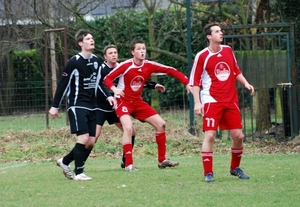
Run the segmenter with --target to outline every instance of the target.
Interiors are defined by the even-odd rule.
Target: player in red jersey
[[[192,91],[194,99],[194,114],[202,116],[203,122],[204,140],[202,146],[202,161],[204,170],[205,182],[214,182],[213,174],[213,146],[218,126],[223,130],[228,130],[232,139],[231,150],[231,157],[230,174],[238,177],[242,179],[249,179],[249,176],[240,169],[240,164],[243,151],[243,143],[242,122],[238,102],[238,96],[236,88],[236,80],[243,85],[250,91],[252,96],[254,93],[254,88],[248,82],[242,74],[239,68],[232,50],[229,46],[221,45],[223,38],[223,33],[219,25],[213,23],[205,26],[204,30],[204,34],[210,45],[196,55],[190,76],[190,85],[193,86]]]
[[[99,137],[106,120],[110,125],[115,124],[118,128],[122,129],[122,127],[118,117],[117,116],[113,107],[114,106],[113,102],[108,101],[109,97],[113,97],[113,91],[109,90],[104,86],[103,81],[104,77],[115,68],[118,64],[118,51],[116,45],[106,45],[103,51],[105,62],[101,65],[98,72],[97,81],[97,101],[96,116],[97,124],[96,129],[95,142],[90,145],[88,149],[91,151],[94,145],[97,141]],[[144,86],[146,88],[152,89],[156,89],[162,92],[165,92],[165,87],[162,85],[152,81],[147,80]],[[132,148],[134,145],[135,137],[136,133],[134,128],[133,133],[131,138]],[[121,168],[125,168],[125,154],[123,153],[121,164]],[[114,79],[114,83],[116,87],[118,83],[118,79]]]
[[[173,167],[179,165],[179,163],[166,158],[166,141],[165,122],[149,104],[144,101],[141,96],[145,82],[150,78],[153,73],[164,73],[174,77],[184,84],[190,93],[191,88],[188,79],[184,74],[172,67],[163,65],[152,61],[146,60],[146,49],[145,42],[141,40],[136,40],[131,43],[130,49],[132,58],[121,63],[104,78],[104,84],[114,92],[117,102],[117,106],[115,110],[119,118],[123,128],[123,135],[122,139],[124,152],[126,157],[125,166],[125,171],[135,171],[139,169],[133,165],[132,146],[131,142],[132,128],[133,130],[132,123],[130,116],[143,122],[147,122],[155,128],[155,137],[158,148],[158,168]],[[119,77],[118,86],[114,86],[113,80]]]

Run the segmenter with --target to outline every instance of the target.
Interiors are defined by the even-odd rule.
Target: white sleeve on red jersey
[[[156,73],[162,74],[166,74],[175,78],[185,85],[187,85],[189,81],[188,80],[187,76],[173,67],[164,65],[153,61],[145,61],[144,65],[145,64],[151,64],[151,66],[150,67],[153,72],[153,73],[158,74]]]
[[[109,74],[105,76],[104,80],[103,80],[105,85],[110,89],[113,85],[114,87],[114,83],[113,81],[123,75],[125,70],[128,68],[127,64],[132,64],[132,59],[129,59],[123,62],[118,64]]]
[[[202,56],[208,56],[205,54],[208,54],[208,48],[206,48],[196,54],[193,65],[191,70],[189,82],[189,85],[194,86],[198,86],[200,87],[202,83],[201,82],[201,78],[204,68],[204,61],[206,58]]]

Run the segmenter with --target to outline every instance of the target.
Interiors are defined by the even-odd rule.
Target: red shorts
[[[124,115],[129,115],[138,120],[142,121],[142,122],[146,119],[152,116],[157,114],[157,112],[147,103],[141,99],[133,100],[135,101],[130,101],[119,98],[117,98],[117,101],[118,105],[116,110],[115,110],[117,115],[119,118]]]
[[[240,129],[242,128],[242,121],[240,111],[237,103],[233,102],[229,102],[231,103],[208,103],[204,104],[203,128],[203,131],[212,130],[216,130],[219,126],[221,130]]]

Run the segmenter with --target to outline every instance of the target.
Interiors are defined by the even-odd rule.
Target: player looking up
[[[249,176],[242,171],[240,167],[241,158],[243,153],[243,140],[244,136],[242,132],[242,123],[238,101],[238,97],[236,87],[236,80],[246,87],[253,96],[254,90],[253,86],[249,84],[241,72],[237,64],[236,59],[232,50],[229,46],[221,45],[223,38],[223,34],[221,29],[218,24],[209,24],[204,27],[204,33],[209,45],[197,54],[190,75],[190,85],[193,86],[192,91],[194,99],[194,113],[202,117],[203,122],[204,140],[202,144],[202,162],[204,170],[204,180],[207,182],[214,182],[213,163],[213,146],[216,134],[216,130],[220,126],[221,130],[228,130],[232,139],[231,148],[231,157],[230,174],[238,177],[242,179],[249,179]],[[201,86],[201,95],[200,93]]]
[[[96,135],[96,141],[97,141],[101,133],[103,126],[106,120],[109,125],[114,124],[122,130],[122,127],[120,121],[115,112],[113,108],[113,102],[108,101],[109,97],[113,97],[113,92],[107,89],[107,87],[103,84],[103,80],[105,76],[115,68],[118,64],[118,51],[116,45],[107,45],[103,50],[104,57],[105,61],[99,69],[97,79],[98,77],[97,84],[98,82],[97,93],[97,103],[96,118],[97,122]],[[166,91],[163,85],[150,81],[145,82],[145,87],[152,89],[156,89],[162,92]],[[135,138],[135,130],[133,127],[133,134],[131,135],[131,139],[132,147],[134,146]],[[125,154],[123,153],[121,164],[121,168],[125,168]],[[118,83],[118,78],[113,82],[116,87]],[[93,146],[89,146],[89,150],[92,150]]]
[[[127,60],[121,63],[104,78],[104,84],[114,92],[117,102],[117,106],[115,110],[120,120],[123,130],[123,135],[122,139],[123,145],[123,150],[126,158],[125,165],[125,171],[135,171],[139,169],[133,165],[133,156],[131,138],[133,131],[133,125],[130,116],[143,122],[147,122],[155,128],[155,137],[158,148],[158,168],[173,167],[179,165],[179,163],[166,158],[166,141],[165,122],[149,104],[144,101],[141,97],[142,92],[145,82],[150,78],[153,73],[164,73],[174,77],[184,84],[189,92],[191,90],[188,79],[184,74],[172,67],[163,65],[152,61],[146,60],[146,46],[144,41],[140,40],[136,40],[131,43],[130,51],[133,58]],[[115,86],[113,81],[118,78],[119,79],[117,87]]]
[[[91,32],[84,30],[79,30],[75,36],[77,45],[81,48],[81,52],[73,56],[67,63],[63,72],[54,97],[52,106],[49,111],[49,113],[54,119],[58,114],[58,109],[66,93],[68,96],[68,115],[70,123],[70,132],[77,135],[77,141],[73,149],[65,156],[57,161],[57,165],[61,167],[65,176],[70,179],[79,180],[91,180],[92,178],[87,176],[84,172],[84,166],[86,158],[89,153],[85,146],[95,142],[96,120],[94,109],[96,105],[95,92],[96,82],[98,70],[100,63],[100,59],[92,53],[95,47],[95,43]],[[69,164],[75,159],[75,167],[74,171],[75,175],[73,176]]]

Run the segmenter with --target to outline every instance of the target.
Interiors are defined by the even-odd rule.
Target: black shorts
[[[68,114],[70,123],[70,129],[72,134],[76,134],[77,136],[88,133],[90,137],[91,136],[93,137],[95,136],[96,128],[96,115],[95,111],[90,110],[86,109],[78,108],[71,108],[68,110]]]
[[[115,111],[107,112],[99,110],[96,110],[96,115],[97,125],[103,126],[106,120],[110,125],[112,124],[121,122],[119,120],[119,119],[116,114]]]

